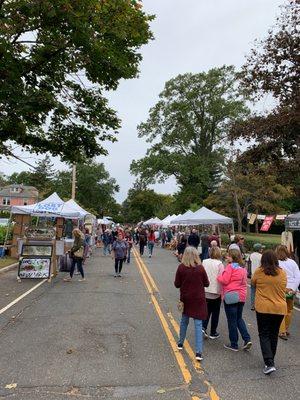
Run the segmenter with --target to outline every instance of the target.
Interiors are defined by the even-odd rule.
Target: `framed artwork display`
[[[21,255],[24,256],[36,256],[47,257],[51,257],[52,255],[53,246],[51,244],[49,245],[40,244],[36,245],[28,244],[23,244],[22,248],[22,252]]]

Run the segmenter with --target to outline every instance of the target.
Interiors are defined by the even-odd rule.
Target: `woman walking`
[[[228,264],[222,274],[218,276],[217,280],[222,286],[221,288],[222,292],[222,298],[224,301],[224,306],[227,319],[230,343],[224,345],[225,348],[233,351],[238,351],[238,341],[239,337],[238,332],[239,331],[244,341],[243,350],[249,350],[252,345],[251,339],[245,323],[242,317],[243,309],[246,300],[247,290],[247,271],[244,267],[242,257],[240,251],[235,249],[228,250],[227,260]]]
[[[70,277],[68,278],[64,278],[65,283],[66,282],[70,282],[74,274],[75,267],[77,264],[77,268],[81,275],[82,279],[78,280],[81,281],[85,281],[85,278],[83,268],[84,248],[84,244],[85,238],[83,233],[77,228],[76,227],[73,231],[74,241],[73,245],[70,251],[70,258],[72,258],[72,262],[70,272]]]
[[[286,295],[285,293],[287,308],[287,312],[285,316],[282,321],[279,331],[279,337],[284,340],[287,340],[289,335],[289,327],[291,323],[292,316],[294,304],[294,297],[296,293],[298,287],[300,283],[300,273],[299,268],[296,262],[292,259],[290,257],[287,247],[283,245],[279,245],[276,249],[276,254],[279,261],[279,266],[286,272],[287,278]]]
[[[151,258],[153,254],[153,250],[155,242],[155,234],[152,228],[149,233],[147,238],[148,242],[148,246],[149,258]]]
[[[117,236],[117,238],[112,245],[112,257],[115,261],[115,272],[114,277],[121,277],[121,274],[123,263],[126,259],[127,256],[128,246],[127,242],[123,239],[123,233],[119,232]]]
[[[139,247],[140,255],[142,256],[144,253],[144,248],[147,243],[147,235],[145,230],[143,229],[141,229],[139,233]]]
[[[274,362],[277,346],[279,328],[282,321],[287,310],[287,306],[285,298],[285,292],[287,280],[286,272],[280,267],[275,253],[271,250],[268,250],[263,253],[261,260],[261,266],[255,270],[251,280],[251,285],[256,288],[255,295],[255,307],[257,319],[257,324],[261,350],[265,364],[263,371],[266,375],[271,373],[276,370]]]
[[[195,327],[196,360],[201,361],[203,358],[202,353],[203,349],[202,324],[202,320],[207,319],[207,307],[205,297],[204,287],[208,287],[209,283],[207,275],[201,263],[198,252],[195,247],[189,246],[185,249],[183,256],[182,261],[177,270],[174,284],[176,288],[180,288],[180,301],[183,302],[183,310],[180,327],[180,335],[177,349],[182,350],[189,322],[189,318],[193,318]]]
[[[210,251],[210,258],[203,260],[203,266],[207,274],[210,284],[205,290],[205,296],[207,304],[208,312],[207,319],[203,321],[203,332],[205,336],[211,339],[216,339],[220,336],[217,330],[219,319],[220,310],[221,302],[221,290],[220,285],[217,278],[223,271],[224,267],[221,261],[221,251],[219,247],[212,247]],[[210,318],[211,316],[211,323],[210,336],[206,332]]]

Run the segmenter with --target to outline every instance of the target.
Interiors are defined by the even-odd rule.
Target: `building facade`
[[[31,186],[26,186],[22,184],[11,184],[4,187],[0,189],[0,210],[10,210],[11,206],[20,206],[33,204],[38,201],[38,191],[35,187]]]

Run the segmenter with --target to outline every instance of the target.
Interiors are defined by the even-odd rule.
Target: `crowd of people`
[[[248,352],[252,346],[251,338],[243,317],[243,311],[247,295],[247,281],[248,271],[242,250],[239,245],[241,245],[243,238],[237,237],[233,245],[229,246],[224,260],[219,246],[210,245],[208,252],[209,257],[201,261],[198,250],[196,246],[187,246],[183,253],[180,265],[177,270],[174,284],[180,291],[180,301],[182,312],[178,345],[179,350],[183,349],[189,318],[194,318],[195,332],[196,360],[203,360],[203,337],[217,340],[220,336],[217,330],[219,321],[221,304],[223,300],[228,329],[229,342],[224,344],[224,348],[234,352],[239,351],[239,333],[242,339],[241,349]],[[278,338],[286,340],[290,336],[289,328],[291,321],[294,303],[294,297],[300,284],[300,273],[298,265],[291,257],[286,247],[281,245],[274,250],[264,250],[262,245],[258,243],[254,247],[254,252],[250,255],[251,267],[251,309],[256,311],[258,333],[262,355],[265,365],[262,372],[267,375],[275,371],[275,358]],[[208,334],[209,323],[211,328]]]
[[[153,229],[142,226],[134,229],[117,226],[113,229],[98,230],[96,236],[97,245],[103,246],[103,256],[111,256],[114,261],[114,277],[120,277],[124,263],[130,263],[132,245],[137,244],[142,257],[147,247],[149,259],[153,256],[155,246],[166,247],[172,240],[176,242],[175,255],[180,263],[175,276],[175,287],[180,289],[180,303],[182,313],[178,346],[179,351],[183,349],[190,317],[194,319],[195,331],[195,352],[197,361],[203,360],[203,338],[219,339],[218,327],[222,301],[227,321],[229,342],[224,344],[224,348],[234,352],[240,350],[249,351],[252,346],[252,341],[243,316],[243,310],[246,302],[248,282],[247,278],[251,278],[250,296],[251,300],[251,310],[256,312],[257,325],[261,351],[265,365],[262,372],[269,374],[276,370],[275,359],[278,338],[288,340],[290,333],[289,329],[292,317],[295,295],[300,283],[300,273],[298,265],[292,258],[286,246],[280,244],[275,251],[266,249],[258,242],[253,247],[253,252],[247,258],[244,246],[244,236],[238,235],[233,237],[229,246],[221,251],[220,237],[215,231],[210,234],[205,230],[200,234],[194,229],[188,231]],[[70,251],[72,262],[69,278],[64,281],[71,281],[76,267],[81,275],[81,281],[85,280],[83,264],[89,252],[91,235],[77,228],[73,230],[74,243]],[[239,348],[239,334],[243,342]]]

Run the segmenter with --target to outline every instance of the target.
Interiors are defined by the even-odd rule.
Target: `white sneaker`
[[[265,365],[264,369],[263,367],[263,373],[267,375],[271,374],[272,372],[276,371],[276,370],[275,366],[268,366]]]

